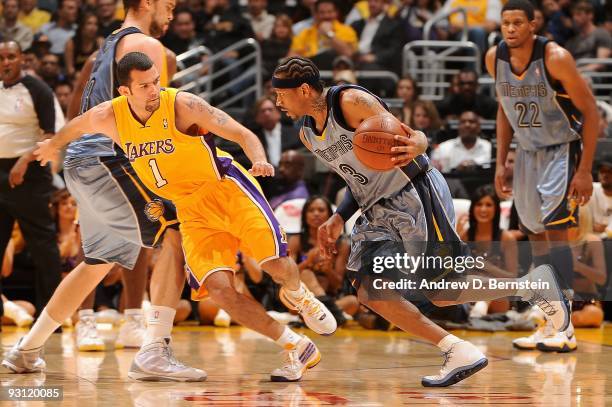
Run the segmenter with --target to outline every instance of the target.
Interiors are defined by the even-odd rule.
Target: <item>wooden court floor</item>
[[[469,338],[489,356],[489,366],[478,374],[453,387],[442,389],[428,389],[420,386],[420,377],[437,371],[443,360],[436,349],[399,331],[384,332],[356,329],[341,329],[332,337],[313,337],[323,354],[321,363],[306,374],[301,383],[269,383],[269,372],[280,364],[280,356],[275,345],[259,335],[243,328],[179,327],[174,330],[174,350],[179,359],[206,370],[209,376],[204,383],[139,383],[126,378],[134,351],[124,350],[90,353],[76,352],[73,331],[53,335],[45,350],[48,369],[46,374],[14,375],[1,368],[0,381],[3,388],[18,386],[63,386],[63,402],[20,402],[0,401],[0,406],[49,405],[89,406],[133,406],[152,407],[175,406],[395,406],[424,405],[461,406],[472,405],[603,406],[612,405],[612,324],[599,329],[578,330],[579,350],[570,354],[546,354],[513,350],[510,341],[523,333],[493,333],[454,331],[454,335]],[[5,327],[0,336],[2,348],[7,350],[25,331]]]

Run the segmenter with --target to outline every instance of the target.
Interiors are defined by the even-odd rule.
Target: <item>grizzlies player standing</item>
[[[511,0],[502,8],[502,27],[503,41],[486,54],[486,63],[489,74],[495,78],[497,95],[500,102],[497,117],[497,165],[495,179],[496,190],[501,197],[508,197],[511,190],[504,185],[505,173],[504,165],[513,133],[518,143],[514,171],[513,194],[522,229],[528,234],[530,241],[543,244],[532,244],[535,265],[546,263],[553,264],[568,289],[572,287],[573,257],[568,242],[567,228],[577,225],[578,217],[577,205],[584,205],[589,199],[592,192],[592,163],[597,137],[597,111],[594,97],[578,72],[574,60],[568,51],[543,37],[535,36],[534,6],[527,0]],[[570,351],[577,348],[571,324],[565,332],[551,332],[548,322],[532,336],[515,340],[513,346],[523,349],[539,349],[545,351]],[[582,133],[582,154],[580,133]]]
[[[277,94],[277,105],[293,119],[305,116],[300,136],[304,144],[329,168],[335,171],[346,181],[348,188],[345,199],[331,218],[319,228],[319,244],[329,253],[342,231],[344,223],[360,207],[362,212],[351,234],[351,250],[347,268],[355,273],[362,268],[362,261],[367,262],[369,242],[400,242],[414,255],[411,243],[426,242],[461,242],[454,229],[455,221],[451,195],[445,180],[435,168],[429,166],[429,159],[423,154],[427,144],[424,134],[403,126],[410,137],[397,135],[395,139],[404,145],[394,148],[399,154],[395,158],[399,168],[388,171],[374,171],[364,166],[354,155],[352,143],[355,130],[364,119],[387,112],[386,106],[366,89],[350,85],[333,87],[325,91],[319,80],[319,71],[312,61],[304,58],[291,57],[282,60],[274,73],[272,84]],[[372,286],[367,276],[357,273],[353,282],[357,290],[359,301],[395,325],[438,346],[445,354],[446,360],[439,374],[422,378],[423,386],[439,387],[452,385],[472,375],[487,365],[487,358],[475,346],[452,335],[428,319],[411,303],[396,293],[389,293],[391,300],[378,300],[368,297],[368,288]],[[426,292],[426,296],[437,305],[449,305],[482,299],[486,296],[492,299],[516,295],[531,301],[535,294],[524,290],[467,290],[461,292],[456,301],[440,300],[440,296],[448,297],[449,292]],[[538,292],[555,309],[548,309],[557,329],[565,329],[569,321],[569,311],[563,300],[563,294],[556,288],[547,292]],[[555,280],[549,266],[542,266],[523,278],[535,281],[539,278]]]
[[[116,263],[130,269],[134,267],[141,248],[156,245],[164,234],[164,243],[153,273],[151,284],[152,307],[143,346],[136,356],[128,375],[136,378],[146,376],[150,380],[199,381],[206,379],[205,371],[185,366],[174,359],[168,345],[175,311],[184,283],[183,258],[178,230],[166,227],[177,225],[174,208],[146,188],[138,178],[123,153],[105,136],[93,134],[68,147],[65,169],[66,182],[71,193],[77,200],[85,261],[77,266],[61,283],[29,333],[18,342],[6,355],[2,364],[16,373],[26,373],[44,370],[45,363],[40,356],[43,344],[64,319],[71,315]],[[111,99],[117,94],[116,62],[129,52],[139,51],[149,55],[161,72],[166,72],[165,53],[161,43],[153,37],[161,35],[172,18],[175,0],[123,0],[127,13],[122,28],[109,36],[98,53],[91,75],[84,90],[81,102],[82,112]]]

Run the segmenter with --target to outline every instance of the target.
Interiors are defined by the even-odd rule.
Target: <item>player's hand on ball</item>
[[[248,172],[254,176],[258,176],[269,177],[274,176],[274,167],[269,163],[265,161],[259,161],[252,164],[254,165],[252,167]]]
[[[317,239],[319,248],[319,254],[324,258],[329,258],[337,253],[336,242],[342,233],[344,225],[344,221],[340,215],[334,214],[323,224],[319,227]]]
[[[593,179],[591,173],[586,171],[578,171],[574,176],[570,184],[569,189],[568,198],[574,200],[578,205],[582,206],[586,204],[589,200],[592,194],[593,190]]]
[[[505,165],[498,165],[496,168],[494,183],[495,181],[495,187],[498,197],[503,200],[511,198],[512,193],[512,189],[506,185],[506,173],[507,169],[506,169]]]
[[[395,135],[394,139],[404,145],[394,147],[390,150],[394,153],[398,154],[390,159],[395,163],[396,167],[401,167],[406,165],[419,155],[425,153],[428,146],[427,138],[423,132],[413,129],[402,123],[402,127],[406,134],[407,135]]]
[[[57,161],[59,154],[59,149],[55,147],[55,146],[51,139],[47,139],[37,143],[38,147],[33,153],[35,157],[40,163],[41,166],[46,166],[48,162],[53,162]]]

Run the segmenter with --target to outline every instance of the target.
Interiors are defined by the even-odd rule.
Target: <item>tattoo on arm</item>
[[[367,107],[370,108],[374,105],[374,103],[372,99],[369,95],[358,94],[354,100],[353,103],[355,105],[362,105]]]
[[[225,125],[228,120],[228,115],[224,112],[220,110],[215,108],[200,98],[192,94],[189,94],[189,99],[187,103],[188,108],[193,111],[197,111],[201,113],[205,111],[209,114],[215,118],[216,122],[220,125]]]

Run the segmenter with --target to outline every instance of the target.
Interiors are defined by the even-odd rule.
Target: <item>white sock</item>
[[[287,292],[291,297],[296,299],[299,298],[303,297],[305,294],[305,290],[303,284],[300,283],[300,288],[299,286],[298,290],[291,290],[287,288],[285,288],[285,292]]]
[[[286,349],[288,345],[292,346],[289,348],[295,347],[302,337],[298,334],[290,329],[289,327],[285,326],[284,330],[282,334],[275,342],[282,347]]]
[[[446,336],[437,344],[437,345],[439,349],[443,352],[447,352],[454,344],[462,341],[461,339],[451,334],[450,334]]]
[[[95,317],[95,315],[93,309],[82,309],[78,311],[78,315],[79,319],[80,320],[86,317]]]
[[[126,320],[130,318],[141,317],[143,316],[143,312],[141,308],[138,308],[134,309],[124,309],[124,313],[125,317]]]
[[[31,329],[22,340],[20,345],[20,349],[25,350],[29,350],[41,347],[56,329],[61,326],[61,323],[54,320],[47,312],[45,307]]]
[[[159,338],[166,338],[170,337],[176,311],[175,309],[168,307],[156,305],[151,305],[151,309],[147,312],[147,320],[148,322],[143,345],[148,344]]]

